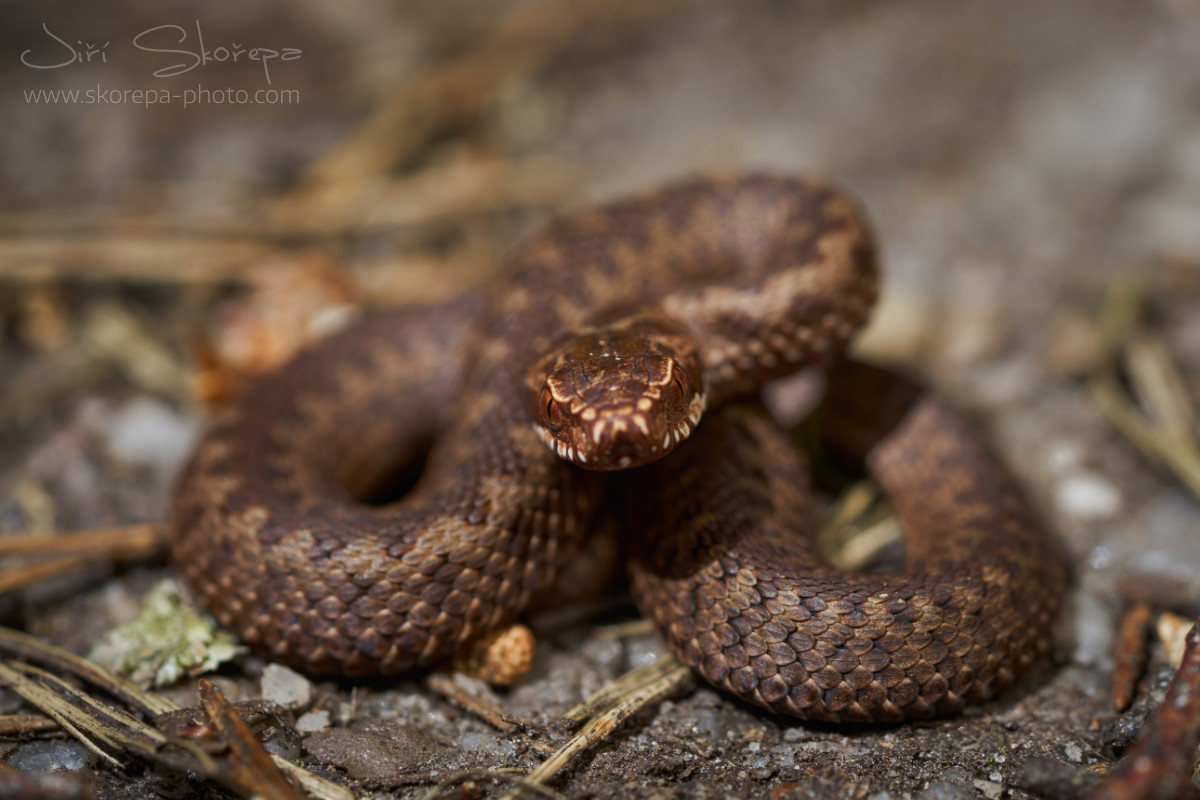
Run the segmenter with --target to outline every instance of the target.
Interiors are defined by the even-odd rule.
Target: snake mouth
[[[596,420],[592,425],[563,429],[556,433],[535,422],[532,427],[545,444],[560,458],[582,468],[593,471],[614,471],[637,468],[661,459],[670,453],[693,432],[701,417],[706,402],[701,394],[693,401],[686,414],[673,421],[660,421],[651,427],[639,416],[632,423],[624,419],[602,421]]]

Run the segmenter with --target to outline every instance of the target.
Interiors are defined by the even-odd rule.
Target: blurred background
[[[782,798],[800,776],[873,792],[927,791],[945,772],[967,798],[995,787],[1021,798],[1024,763],[1034,754],[1083,769],[1120,750],[1094,720],[1117,720],[1104,701],[1114,632],[1124,603],[1141,600],[1194,615],[1200,598],[1200,506],[1162,469],[1154,469],[1103,418],[1088,379],[1117,342],[1102,310],[1117,290],[1146,296],[1155,343],[1181,371],[1180,389],[1193,403],[1200,389],[1200,3],[1190,0],[989,3],[659,0],[472,0],[329,3],[201,2],[85,4],[0,2],[0,533],[89,529],[163,519],[174,476],[208,410],[229,398],[241,381],[365,309],[448,297],[484,279],[518,238],[559,212],[692,173],[751,169],[828,176],[848,186],[866,207],[881,244],[886,279],[881,306],[860,350],[920,372],[982,418],[1029,488],[1076,569],[1076,590],[1053,673],[1024,696],[950,727],[850,734],[779,723],[702,690],[629,735],[669,769],[598,757],[568,784],[573,792],[621,776],[669,794],[682,786],[771,785]],[[8,595],[6,612],[26,627],[86,652],[89,637],[136,612],[136,598],[166,567],[93,564],[81,573]],[[518,713],[549,715],[555,685],[571,693],[656,653],[652,643],[632,644],[612,655],[547,654],[537,680],[505,698]],[[680,716],[690,721],[684,740],[718,742],[724,759],[698,769],[651,734]],[[828,741],[843,747],[836,766],[818,758]],[[447,713],[434,704],[402,714]]]

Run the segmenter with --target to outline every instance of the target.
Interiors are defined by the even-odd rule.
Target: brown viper
[[[809,364],[834,364],[878,293],[874,253],[859,214],[847,196],[824,184],[762,176],[688,181],[563,218],[520,245],[485,291],[439,307],[377,315],[314,347],[254,385],[214,421],[182,478],[173,513],[173,558],[202,603],[258,651],[315,673],[388,674],[437,662],[520,612],[533,592],[546,587],[586,534],[602,496],[599,471],[634,467],[662,458],[686,438],[680,453],[635,473],[633,507],[647,509],[632,566],[635,598],[683,660],[721,688],[774,711],[820,720],[890,721],[949,713],[992,696],[1047,646],[1063,580],[1062,569],[1012,477],[952,409],[885,373],[845,363],[831,373],[827,428],[833,449],[863,459],[891,497],[910,536],[908,570],[893,574],[845,575],[825,566],[806,537],[813,525],[804,467],[783,433],[756,407],[730,402],[757,393],[765,382]],[[416,486],[397,503],[367,504],[391,471],[429,452]]]

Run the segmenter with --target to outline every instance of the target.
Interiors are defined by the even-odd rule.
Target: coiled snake
[[[809,364],[834,364],[875,300],[878,279],[870,240],[854,205],[838,190],[815,182],[751,176],[694,180],[565,217],[521,244],[485,291],[439,307],[378,315],[336,335],[255,384],[213,422],[182,478],[173,513],[173,558],[196,595],[250,646],[314,673],[389,674],[437,662],[517,614],[577,548],[601,502],[600,471],[638,467],[630,506],[640,510],[631,572],[636,599],[681,659],[714,684],[767,709],[823,721],[891,721],[950,713],[994,695],[1046,648],[1063,581],[1061,568],[1014,480],[953,410],[886,373],[845,363],[831,372],[826,429],[834,449],[863,459],[891,497],[909,534],[909,569],[894,574],[842,575],[822,563],[806,536],[813,523],[803,464],[763,410],[733,401],[756,393],[765,382]],[[394,466],[429,450],[421,477],[402,501],[365,505]],[[673,458],[657,461],[686,439]]]

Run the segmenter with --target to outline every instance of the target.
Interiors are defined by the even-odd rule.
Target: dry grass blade
[[[828,511],[818,533],[818,545],[822,554],[830,564],[841,570],[854,571],[864,569],[878,559],[885,550],[903,539],[903,533],[893,514],[889,503],[881,497],[878,487],[867,480],[852,485],[837,498]]]
[[[1087,795],[1087,800],[1142,800],[1178,797],[1188,781],[1200,736],[1200,623],[1195,623],[1188,632],[1183,660],[1164,697],[1134,744],[1117,765],[1095,789]]]
[[[666,697],[691,680],[691,670],[669,654],[652,665],[634,670],[598,692],[563,716],[571,724],[587,721],[586,726],[531,773],[526,778],[534,784],[543,784],[564,768],[576,757],[610,736],[627,719],[641,709]]]
[[[177,762],[164,756],[164,750],[172,742],[157,730],[124,712],[104,705],[43,670],[16,662],[0,663],[0,682],[48,715],[99,757],[114,766],[123,766],[114,753],[134,753],[159,761],[167,760],[180,766]],[[213,767],[211,760],[200,751],[185,747],[204,766]],[[187,764],[192,769],[197,764]]]
[[[100,744],[178,769],[185,769],[222,780],[225,771],[199,747],[189,742],[168,738],[154,728],[119,710],[111,708],[68,686],[56,677],[26,664],[0,664],[0,681],[12,685],[15,691],[108,762],[118,763],[113,755],[99,748]],[[62,673],[73,675],[99,688],[152,718],[179,709],[177,704],[157,694],[145,691],[131,682],[107,672],[94,664],[22,632],[0,627],[0,650],[49,666]],[[310,795],[327,800],[354,800],[351,792],[277,756],[270,756],[270,762],[293,777]],[[231,788],[248,792],[245,788],[234,784]],[[22,673],[36,674],[35,680]]]
[[[75,574],[94,560],[85,557],[71,556],[61,556],[36,563],[11,566],[0,569],[0,594],[16,591],[32,585],[64,575]]]
[[[168,233],[159,234],[66,236],[49,233],[44,235],[0,239],[0,277],[40,282],[69,278],[167,281],[173,283],[204,283],[227,280],[245,275],[245,264],[260,263],[278,250],[276,246],[259,242],[229,240],[193,241]]]
[[[56,534],[39,534],[23,536],[11,536],[0,538],[0,556],[43,556],[67,554],[79,555],[83,553],[131,553],[136,555],[155,550],[165,542],[161,525],[146,523],[114,528],[105,528],[72,533]]]
[[[1188,398],[1182,379],[1159,341],[1139,327],[1143,297],[1136,291],[1125,287],[1112,290],[1107,299],[1102,321],[1111,356],[1090,376],[1089,387],[1094,401],[1105,416],[1151,463],[1166,469],[1196,496],[1200,498],[1200,440],[1195,423],[1196,414]],[[1130,390],[1126,391],[1122,379],[1122,369],[1129,378]]]
[[[199,683],[199,693],[202,707],[207,714],[218,737],[230,748],[227,760],[228,770],[224,771],[223,776],[250,791],[248,796],[265,800],[302,800],[303,795],[288,780],[275,764],[268,753],[218,689],[211,682],[201,679]]]
[[[47,665],[62,673],[71,674],[103,690],[148,716],[155,716],[178,708],[174,703],[156,694],[145,691],[130,681],[111,674],[90,662],[23,632],[0,627],[0,651],[16,655],[25,660]]]
[[[650,620],[642,618],[604,626],[597,629],[595,635],[598,639],[607,640],[618,640],[655,634],[656,630]]]
[[[649,685],[654,684],[679,669],[687,669],[673,656],[669,655],[658,659],[655,663],[634,669],[594,693],[580,703],[563,714],[563,720],[571,727],[577,727],[601,715]]]
[[[483,698],[470,693],[456,682],[452,676],[441,672],[434,672],[427,678],[427,686],[460,708],[476,716],[503,733],[513,733],[533,727],[528,721],[504,711],[493,703]]]
[[[58,724],[51,718],[36,714],[13,714],[9,715],[0,715],[0,736],[21,736],[31,733],[55,731],[59,730]]]
[[[0,557],[18,556],[44,559],[31,563],[21,563],[0,569],[0,593],[11,592],[51,578],[76,572],[92,562],[148,558],[158,553],[164,545],[159,526],[150,523],[70,534],[17,536],[0,538]]]

